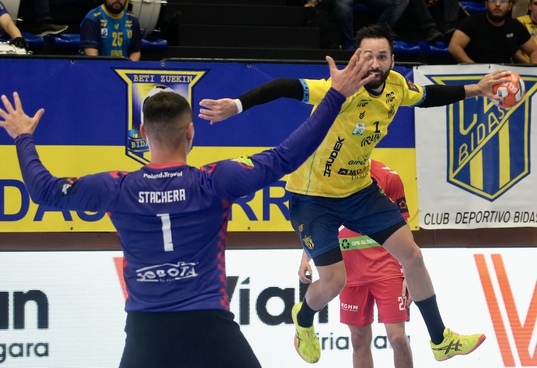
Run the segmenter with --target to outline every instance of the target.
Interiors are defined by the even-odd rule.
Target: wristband
[[[243,108],[242,103],[239,99],[236,99],[234,100],[237,107],[238,112],[236,113],[239,114],[242,112],[243,112]]]

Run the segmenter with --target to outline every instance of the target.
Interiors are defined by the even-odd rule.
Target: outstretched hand
[[[482,95],[492,100],[497,101],[501,101],[501,97],[493,93],[492,89],[494,85],[509,82],[510,78],[511,71],[504,69],[498,70],[493,72],[486,75],[479,81],[477,85],[481,95]]]
[[[217,122],[227,119],[227,118],[237,114],[239,112],[236,104],[234,100],[229,98],[223,98],[218,100],[208,99],[204,99],[200,101],[200,106],[202,106],[198,115],[201,119],[209,120],[211,125]]]
[[[17,92],[13,92],[13,97],[15,108],[6,96],[2,94],[1,99],[5,109],[0,108],[0,117],[4,120],[0,120],[0,127],[4,128],[10,136],[14,139],[20,135],[28,133],[33,134],[45,110],[42,108],[37,111],[33,117],[29,116],[24,112],[20,98]]]
[[[369,55],[363,53],[361,49],[357,49],[344,69],[338,70],[335,63],[331,56],[325,56],[329,66],[332,83],[332,87],[346,97],[350,97],[362,87],[374,79],[374,74],[369,74],[373,61]]]

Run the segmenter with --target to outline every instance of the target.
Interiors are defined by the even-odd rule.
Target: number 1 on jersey
[[[172,239],[171,226],[171,222],[169,214],[157,214],[158,217],[160,217],[162,224],[163,241],[164,245],[164,251],[169,252],[174,250],[173,242]]]

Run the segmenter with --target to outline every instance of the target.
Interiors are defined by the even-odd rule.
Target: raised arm
[[[484,76],[478,83],[472,84],[451,86],[441,85],[430,85],[424,86],[425,90],[425,98],[419,107],[425,107],[444,106],[468,98],[482,96],[498,101],[502,99],[493,93],[492,88],[495,84],[501,83],[509,81],[509,76],[511,72],[508,70],[502,69],[490,73]]]
[[[228,98],[224,98],[216,100],[210,99],[203,99],[200,103],[201,108],[198,117],[209,120],[211,124],[221,121],[240,113],[254,106],[270,102],[283,97],[296,99],[300,101],[303,97],[303,88],[299,79],[283,78],[278,78],[257,87],[256,87],[234,99]]]
[[[24,112],[19,96],[17,92],[13,93],[14,106],[5,95],[0,96],[5,108],[0,110],[0,124],[15,141],[22,176],[28,192],[35,203],[61,209],[96,211],[109,209],[109,205],[117,198],[116,192],[119,174],[113,176],[108,173],[104,173],[78,178],[58,178],[53,176],[41,162],[34,143],[33,134],[45,109],[39,109],[32,118]]]
[[[224,161],[219,163],[214,173],[218,178],[219,191],[226,197],[232,199],[248,194],[266,186],[298,168],[319,146],[339,113],[342,105],[346,99],[375,77],[368,74],[372,64],[370,58],[361,54],[360,48],[353,56],[345,68],[341,70],[337,69],[332,58],[327,57],[332,79],[332,87],[313,114],[302,124],[281,144],[273,149],[265,151],[249,157],[244,157],[240,160],[234,161]]]

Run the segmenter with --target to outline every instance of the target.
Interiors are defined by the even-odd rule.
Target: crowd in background
[[[445,48],[456,63],[537,63],[537,1],[529,0],[490,0],[462,2],[455,0],[385,0],[379,1],[357,0],[308,0],[304,6],[316,9],[315,14],[322,29],[324,48],[339,48],[345,50],[355,50],[356,44],[353,36],[361,27],[374,23],[385,23],[395,30],[400,40],[413,43],[423,42]],[[476,5],[471,9],[466,9],[470,5]]]
[[[441,48],[456,63],[490,62],[495,63],[537,63],[537,3],[532,0],[471,0],[462,2],[457,0],[303,0],[302,5],[311,9],[308,24],[320,28],[321,36],[320,48],[325,49],[354,50],[356,46],[355,35],[360,28],[375,23],[386,23],[393,29],[401,41],[413,44],[424,43]],[[143,37],[137,17],[128,10],[133,6],[126,0],[90,0],[77,2],[65,0],[21,0],[18,18],[13,23],[0,1],[0,32],[3,28],[3,41],[30,51],[24,32],[40,37],[52,36],[64,33],[80,35],[78,54],[89,56],[105,56],[129,58],[134,61],[140,60]],[[74,10],[69,15],[73,22],[68,25],[55,23],[53,15],[69,7]],[[123,44],[112,46],[116,37]],[[114,31],[112,25],[120,28],[120,32]],[[469,9],[469,4],[475,5],[474,9]],[[166,33],[161,33],[162,38],[166,39]],[[179,33],[177,28],[172,33]]]

